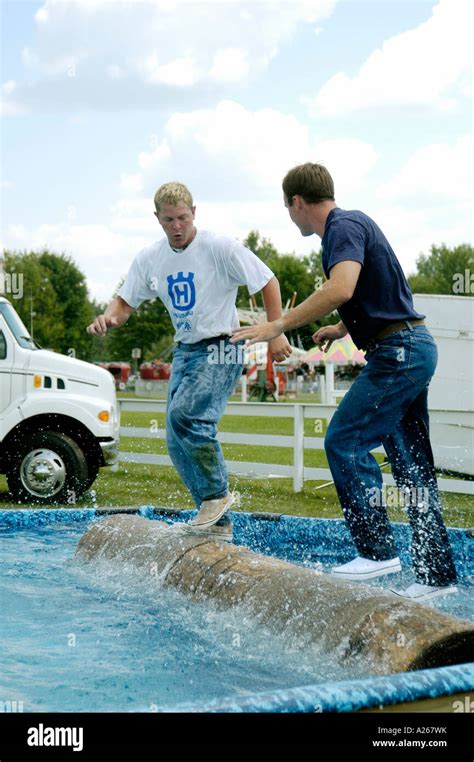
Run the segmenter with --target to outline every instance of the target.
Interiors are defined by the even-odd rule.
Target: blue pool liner
[[[257,552],[310,566],[318,563],[327,564],[341,564],[352,559],[357,553],[344,521],[340,519],[325,519],[269,513],[233,512],[231,516],[234,524],[234,543],[244,545]],[[137,514],[153,520],[161,520],[169,523],[189,521],[197,513],[192,510],[181,510],[164,507],[142,506],[131,509],[21,509],[0,511],[0,528],[24,528],[40,526],[55,522],[89,522],[111,513],[128,513]],[[459,578],[474,582],[474,529],[449,528],[448,532]],[[396,546],[403,565],[411,566],[409,524],[393,522],[393,527]]]
[[[288,713],[309,713],[348,712],[452,695],[474,690],[474,663],[422,670],[416,672],[392,674],[386,676],[347,680],[251,694],[237,699],[227,699],[209,702],[205,704],[184,704],[161,708],[162,712],[203,712],[226,713],[230,712],[261,713],[275,712]],[[466,703],[458,698],[452,698],[453,710],[466,711]]]
[[[202,704],[184,704],[160,708],[164,712],[348,712],[474,691],[474,663],[368,678],[347,680],[246,695]],[[244,545],[257,552],[310,566],[319,563],[344,563],[355,556],[355,548],[343,520],[289,516],[283,514],[238,512],[231,514],[234,524],[234,543]],[[109,514],[130,513],[165,522],[187,521],[195,515],[195,511],[172,509],[165,507],[143,506],[136,509],[21,509],[0,511],[0,530],[15,529],[32,529],[54,523],[88,523]],[[469,583],[474,581],[474,533],[473,529],[447,528],[459,577]],[[395,539],[402,563],[410,564],[410,530],[407,524],[393,523]]]

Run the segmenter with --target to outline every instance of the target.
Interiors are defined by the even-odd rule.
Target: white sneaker
[[[194,528],[205,529],[214,525],[229,509],[237,501],[237,493],[232,492],[221,498],[204,501],[198,514],[194,519],[189,522],[189,526]]]
[[[394,573],[401,571],[401,565],[398,557],[392,559],[381,561],[376,561],[361,557],[357,557],[351,561],[332,569],[330,574],[336,577],[349,580],[364,580],[378,577]]]
[[[404,590],[399,590],[390,588],[391,592],[401,597],[412,600],[419,601],[447,595],[457,593],[459,589],[455,586],[431,586],[419,583],[414,583]]]

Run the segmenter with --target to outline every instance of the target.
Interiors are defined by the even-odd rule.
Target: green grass
[[[183,508],[193,507],[188,493],[173,468],[144,464],[129,464],[121,463],[117,471],[103,468],[93,486],[95,501],[89,492],[76,502],[76,507],[136,506],[147,504]],[[334,486],[315,489],[324,482],[306,481],[302,492],[294,494],[291,478],[254,478],[230,476],[231,487],[240,491],[242,498],[241,510],[264,511],[315,517],[342,517]],[[281,418],[238,416],[224,416],[219,427],[222,432],[293,435],[293,418]],[[293,449],[288,447],[224,444],[223,448],[226,459],[291,465],[293,461]],[[474,497],[443,492],[442,499],[446,524],[467,527],[474,525]],[[167,454],[165,441],[160,439],[121,438],[121,451],[160,454]],[[121,426],[137,426],[147,428],[153,425],[164,429],[164,413],[123,412]],[[328,467],[324,450],[305,450],[305,467]],[[19,505],[10,502],[5,478],[0,475],[0,508],[13,508]],[[305,422],[305,436],[322,436],[327,425],[323,422],[323,432],[315,430],[315,421],[308,418]],[[404,521],[406,516],[403,510],[390,507],[389,512],[391,520]],[[378,461],[383,461],[383,455],[376,454]]]
[[[240,416],[227,416],[221,418],[219,426],[221,432],[245,433],[289,436],[293,435],[293,418],[280,418]],[[293,465],[293,449],[289,447],[231,444],[223,444],[223,451],[227,460],[233,460],[284,465]],[[121,440],[121,451],[166,455],[167,451],[164,439],[142,439],[123,436]],[[125,412],[122,416],[121,425],[158,429],[165,429],[165,416],[161,413],[150,414],[145,412]],[[304,463],[305,467],[329,468],[324,450],[305,450]],[[305,437],[322,437],[327,427],[326,421],[305,419]],[[382,454],[376,454],[377,461],[381,462],[385,459]]]
[[[180,509],[193,507],[190,497],[173,468],[142,464],[122,464],[115,473],[103,468],[93,487],[95,499],[90,491],[75,503],[75,508],[96,507],[138,506],[143,505],[166,506]],[[303,492],[293,493],[291,478],[266,478],[258,479],[230,475],[230,486],[241,493],[241,511],[262,511],[304,516],[330,518],[341,518],[341,512],[334,487],[330,486],[316,490],[322,482],[306,481]],[[474,501],[469,495],[442,494],[445,522],[451,526],[468,527],[474,525]],[[6,479],[0,476],[0,509],[20,507],[8,499]],[[404,511],[390,507],[387,512],[393,521],[406,521]],[[33,505],[23,507],[37,507]]]
[[[276,418],[261,416],[247,416],[225,415],[219,423],[219,430],[223,432],[246,433],[277,435],[293,435],[293,421],[292,417],[284,418]],[[148,428],[152,426],[165,429],[165,413],[153,412],[134,412],[124,411],[121,417],[121,426],[134,426]],[[326,419],[305,419],[305,436],[323,436],[327,427]]]

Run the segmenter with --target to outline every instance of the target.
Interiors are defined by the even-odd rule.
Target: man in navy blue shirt
[[[442,513],[429,435],[428,386],[437,365],[437,346],[424,323],[424,317],[415,310],[409,286],[396,256],[384,234],[372,219],[360,211],[346,211],[336,206],[332,177],[323,165],[306,163],[289,171],[283,180],[284,202],[291,218],[303,236],[318,234],[322,240],[322,266],[327,279],[321,288],[279,320],[236,330],[233,340],[250,339],[249,344],[270,340],[284,332],[313,322],[337,310],[341,319],[339,323],[319,329],[312,337],[326,352],[333,341],[349,333],[356,345],[366,351],[366,365],[337,408],[326,433],[325,449],[340,503],[358,554],[355,559],[332,570],[334,576],[345,579],[364,580],[399,572],[401,567],[385,505],[381,470],[371,451],[380,445],[384,446],[412,531],[411,552],[416,581],[406,589],[392,591],[415,601],[456,592],[456,572]]]

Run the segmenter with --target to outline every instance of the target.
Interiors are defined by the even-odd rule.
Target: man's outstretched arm
[[[350,260],[343,260],[332,267],[330,279],[325,282],[323,286],[312,294],[303,302],[284,316],[270,322],[249,327],[240,328],[233,332],[233,342],[243,339],[249,339],[249,345],[261,341],[268,341],[280,335],[283,331],[297,328],[317,320],[330,314],[341,305],[350,300],[356,287],[361,268],[360,263]]]
[[[126,303],[120,296],[116,296],[110,303],[103,314],[96,317],[94,321],[86,329],[89,334],[101,336],[105,335],[109,328],[119,327],[126,322],[134,310],[131,306]]]
[[[268,322],[279,320],[282,316],[282,307],[280,286],[278,280],[274,275],[262,289],[262,296],[266,312]],[[269,349],[273,360],[279,362],[285,359],[291,355],[291,347],[284,334],[269,341]]]

